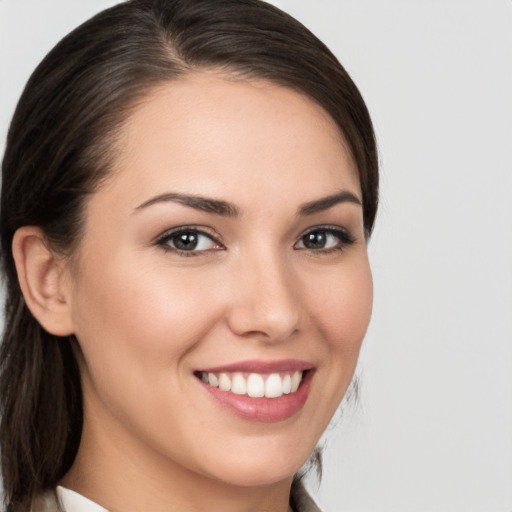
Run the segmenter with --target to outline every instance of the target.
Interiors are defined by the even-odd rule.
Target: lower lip
[[[198,381],[214,400],[229,411],[242,418],[247,420],[259,422],[276,422],[285,420],[291,417],[300,411],[304,405],[308,397],[314,372],[313,370],[309,370],[305,374],[297,391],[277,398],[252,398],[246,395],[239,395],[226,391],[221,391],[219,388],[211,386],[199,380]]]

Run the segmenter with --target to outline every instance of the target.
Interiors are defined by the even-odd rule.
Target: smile
[[[286,395],[295,393],[298,389],[302,380],[303,375],[302,371],[297,370],[286,372],[265,374],[259,373],[225,372],[213,373],[215,372],[200,372],[200,377],[203,382],[221,390],[221,391],[230,392],[237,395],[245,395],[252,398],[276,398]]]
[[[314,374],[316,369],[310,362],[289,359],[277,361],[246,361],[225,366],[198,370],[194,372],[195,377],[207,393],[218,405],[245,420],[261,422],[279,422],[292,417],[301,410],[308,398]]]

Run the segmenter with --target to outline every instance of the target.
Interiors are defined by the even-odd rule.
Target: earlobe
[[[19,282],[26,303],[31,312],[45,330],[57,336],[68,336],[74,333],[69,300],[69,286],[65,279],[65,260],[50,249],[46,243],[42,230],[36,226],[24,226],[16,231],[13,239],[12,248]]]

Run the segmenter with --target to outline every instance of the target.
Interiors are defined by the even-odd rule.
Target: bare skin
[[[92,196],[87,206],[85,233],[71,265],[63,262],[56,287],[61,298],[61,320],[78,339],[82,355],[80,362],[84,396],[84,430],[77,459],[61,483],[114,512],[151,511],[287,512],[292,477],[308,458],[340,402],[352,378],[371,313],[372,285],[363,227],[361,192],[354,163],[335,124],[319,106],[296,92],[264,82],[239,81],[204,72],[158,88],[136,109],[122,129],[114,173],[109,181]],[[236,415],[211,397],[195,371],[251,360],[270,362],[290,359],[308,362],[314,369],[307,398],[300,410],[281,421],[256,421]],[[209,211],[179,199],[175,194],[219,200],[228,210]],[[185,226],[198,241],[184,250],[177,235],[168,232]]]

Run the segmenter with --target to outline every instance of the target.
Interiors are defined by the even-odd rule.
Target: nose
[[[287,339],[299,330],[300,310],[300,303],[298,289],[298,284],[286,264],[275,257],[255,257],[241,265],[231,277],[230,303],[227,314],[227,321],[231,330],[239,336],[259,338],[267,342],[281,342]]]

